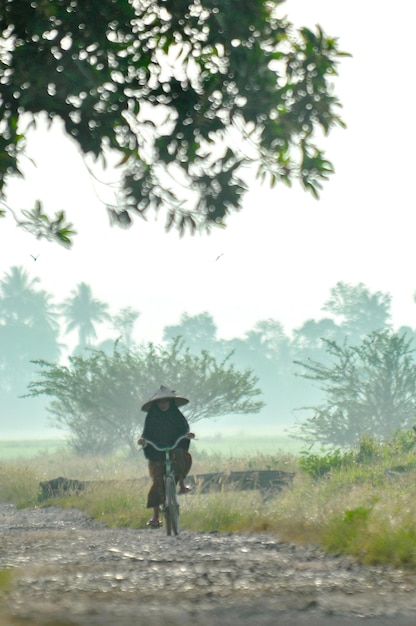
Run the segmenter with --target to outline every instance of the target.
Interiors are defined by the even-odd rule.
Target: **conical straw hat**
[[[176,395],[176,392],[171,390],[165,386],[162,385],[154,395],[146,402],[145,402],[141,408],[141,410],[147,412],[150,408],[153,402],[166,399],[173,399],[177,407],[183,406],[189,402],[187,398],[180,396]]]

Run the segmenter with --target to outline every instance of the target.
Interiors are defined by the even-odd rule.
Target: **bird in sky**
[[[224,253],[219,254],[216,258],[215,261],[217,261],[222,257]]]
[[[38,261],[37,260],[39,256],[39,254],[35,256],[31,254],[30,256],[32,257],[34,261]]]

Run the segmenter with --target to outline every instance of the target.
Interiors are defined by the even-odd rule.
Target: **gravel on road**
[[[209,625],[294,626],[348,626],[353,624],[374,625],[416,626],[416,577],[413,573],[386,567],[365,567],[348,558],[328,556],[316,547],[300,547],[281,542],[277,537],[264,534],[195,533],[184,530],[176,537],[167,537],[164,528],[156,529],[107,528],[90,519],[79,510],[54,507],[18,510],[11,504],[2,503],[0,507],[0,569],[11,569],[14,573],[12,586],[1,595],[0,626],[32,625],[37,626],[128,626],[139,624],[150,626],[205,626]]]

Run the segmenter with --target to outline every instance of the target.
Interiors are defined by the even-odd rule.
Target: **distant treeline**
[[[179,321],[164,328],[163,345],[168,347],[180,338],[184,345],[195,355],[205,350],[219,361],[226,359],[241,369],[250,368],[258,378],[265,406],[256,418],[263,425],[290,425],[295,422],[297,409],[317,404],[323,392],[306,379],[299,376],[299,367],[295,362],[321,361],[326,358],[325,340],[358,345],[370,332],[391,329],[391,297],[388,293],[372,292],[362,283],[354,285],[338,282],[330,291],[327,301],[322,304],[322,318],[308,320],[288,334],[278,319],[260,320],[242,336],[226,340],[218,338],[218,331],[213,316],[208,312],[191,315],[184,311]],[[76,347],[70,353],[78,355],[92,349],[112,353],[116,342],[119,349],[129,350],[147,342],[134,341],[136,327],[139,323],[140,312],[131,306],[112,313],[109,304],[94,297],[92,287],[84,283],[78,284],[63,302],[56,302],[52,294],[43,289],[38,278],[32,278],[22,267],[12,267],[0,280],[0,407],[3,428],[14,425],[18,419],[21,426],[38,424],[43,428],[46,418],[46,400],[42,398],[21,399],[30,383],[36,378],[36,365],[32,362],[41,360],[60,364],[69,351],[63,340],[70,333],[77,335]],[[97,328],[110,328],[107,340],[97,341]],[[413,339],[416,331],[408,327],[397,330]]]

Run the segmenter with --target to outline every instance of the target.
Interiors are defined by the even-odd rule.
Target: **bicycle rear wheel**
[[[172,476],[166,476],[165,481],[166,498],[165,509],[165,516],[167,535],[170,536],[171,534],[178,535],[179,531],[179,507],[177,499],[176,488],[175,482]]]

